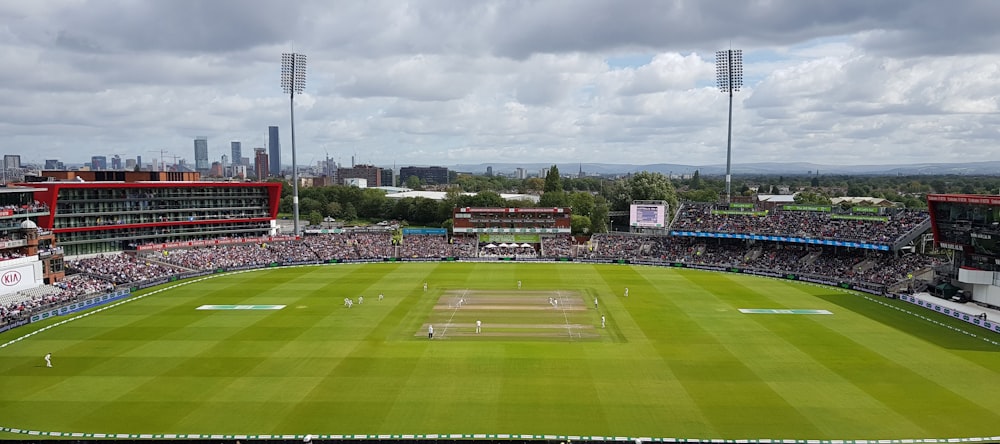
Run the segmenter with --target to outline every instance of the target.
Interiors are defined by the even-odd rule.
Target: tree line
[[[615,178],[587,177],[562,177],[554,164],[544,178],[515,179],[507,177],[458,174],[445,191],[445,199],[439,200],[417,197],[389,199],[383,191],[349,186],[300,187],[300,216],[315,226],[328,217],[349,223],[361,223],[385,220],[398,220],[413,225],[450,228],[454,207],[572,207],[572,233],[598,233],[610,231],[608,213],[627,210],[633,200],[664,200],[673,211],[681,201],[716,202],[725,191],[723,177],[702,177],[697,170],[690,176],[672,179],[660,173],[640,172]],[[734,181],[731,193],[735,196],[796,193],[796,202],[811,204],[828,204],[833,197],[864,197],[883,198],[908,208],[926,208],[927,193],[1000,194],[1000,176],[886,176],[806,175],[790,176],[770,175],[738,177]],[[280,212],[292,213],[292,187],[287,184],[282,189]],[[538,204],[528,200],[504,200],[500,193],[532,194],[540,196]]]

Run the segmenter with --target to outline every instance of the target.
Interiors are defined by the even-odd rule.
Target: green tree
[[[608,219],[609,205],[607,200],[602,196],[595,196],[594,208],[590,214],[591,228],[591,233],[604,233],[608,231],[607,221]]]
[[[547,193],[550,192],[562,192],[563,188],[560,177],[558,168],[556,165],[552,165],[549,170],[545,178],[543,192]]]
[[[794,202],[798,204],[819,205],[831,205],[831,199],[823,194],[808,191],[806,192],[801,192],[795,195]]]
[[[407,188],[414,190],[421,190],[421,183],[419,177],[411,175],[406,178],[405,182]]]
[[[553,191],[544,192],[540,198],[538,206],[543,207],[565,207],[568,201],[566,193],[561,190]]]
[[[572,209],[573,214],[577,214],[586,216],[590,216],[594,209],[595,203],[595,199],[594,195],[588,192],[580,191],[569,194],[568,199],[568,203]]]
[[[310,225],[318,225],[322,222],[323,218],[322,214],[317,210],[315,210],[308,213],[307,220]]]
[[[325,207],[325,215],[336,218],[342,216],[343,209],[342,205],[338,202],[328,202]]]
[[[696,170],[693,174],[690,183],[690,188],[696,190],[701,189],[702,183],[699,170]]]
[[[686,201],[699,202],[717,202],[719,199],[719,192],[713,189],[703,189],[699,190],[693,190],[681,193],[681,198]]]
[[[523,193],[530,192],[542,192],[545,185],[545,183],[542,179],[534,177],[523,180],[519,192]]]
[[[571,233],[575,235],[580,234],[585,234],[589,232],[592,224],[590,218],[584,215],[572,214],[571,217]]]
[[[668,202],[671,211],[677,208],[678,199],[672,184],[667,177],[660,173],[642,171],[620,182],[620,188],[613,193],[612,208],[619,210],[627,210],[631,202],[635,200],[662,200]]]
[[[344,221],[350,221],[352,222],[357,220],[358,216],[357,211],[353,203],[348,202],[344,207],[343,216]]]
[[[314,211],[318,212],[322,210],[323,205],[315,198],[308,197],[306,198],[300,199],[300,205],[299,209],[301,214],[306,214],[310,213]]]

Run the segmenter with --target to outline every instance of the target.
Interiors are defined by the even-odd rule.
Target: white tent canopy
[[[532,245],[527,243],[524,243],[519,246],[522,247],[528,248],[532,247]]]
[[[487,248],[495,248],[498,246],[492,243],[490,243],[484,246]]]

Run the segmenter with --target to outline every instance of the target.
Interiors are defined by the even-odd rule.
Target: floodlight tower
[[[282,53],[281,85],[283,92],[289,94],[290,100],[290,122],[292,157],[293,199],[293,232],[294,236],[299,236],[299,199],[296,154],[294,116],[294,95],[303,93],[306,77],[306,55],[297,53]],[[275,161],[280,163],[280,159],[275,159]]]
[[[726,204],[731,203],[731,150],[733,93],[742,87],[743,73],[742,50],[736,50],[730,49],[716,52],[716,60],[717,82],[721,92],[729,94],[728,132],[727,137],[726,188]]]

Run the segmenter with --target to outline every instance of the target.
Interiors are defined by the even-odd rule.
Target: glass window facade
[[[224,237],[256,237],[270,234],[272,215],[271,194],[267,186],[227,186],[223,184],[207,184],[203,186],[185,186],[169,187],[136,185],[128,187],[62,187],[58,189],[52,227],[66,256],[114,252],[142,244]]]

